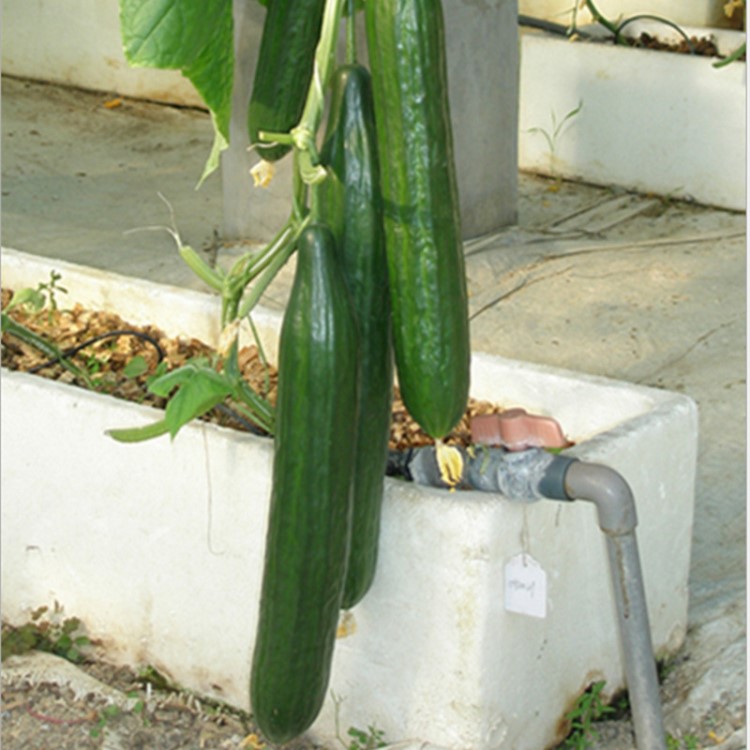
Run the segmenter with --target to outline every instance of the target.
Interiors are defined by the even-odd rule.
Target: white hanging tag
[[[528,554],[521,553],[508,560],[505,566],[505,609],[511,612],[539,618],[546,618],[547,586],[547,576],[541,565]]]

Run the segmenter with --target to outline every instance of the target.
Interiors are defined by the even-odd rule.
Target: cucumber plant
[[[268,741],[284,744],[305,731],[316,718],[327,690],[339,612],[359,602],[374,579],[395,362],[403,399],[415,420],[439,442],[466,412],[470,354],[466,285],[448,96],[441,0],[381,0],[363,3],[352,0],[268,0],[254,88],[247,116],[251,138],[265,165],[291,152],[293,166],[292,210],[275,238],[263,249],[242,255],[228,272],[211,267],[173,232],[184,261],[222,297],[222,325],[226,334],[224,360],[210,370],[168,373],[151,385],[165,392],[178,385],[173,402],[189,402],[191,409],[174,406],[187,420],[240,387],[236,361],[239,321],[249,318],[263,291],[295,251],[298,264],[279,339],[278,394],[275,412],[261,399],[242,392],[250,409],[260,411],[274,434],[274,462],[261,597],[249,686],[254,719]],[[370,69],[357,62],[355,12],[364,6]],[[142,22],[141,37],[131,16],[127,39],[152,42],[159,25]],[[346,65],[336,59],[341,18],[347,22]],[[167,431],[162,423],[118,437],[137,440]],[[164,0],[144,0],[138,12],[148,20],[145,8],[162,13]],[[187,37],[201,56],[205,37],[188,30]],[[325,108],[331,113],[325,134],[319,134]],[[133,12],[133,0],[120,1]]]

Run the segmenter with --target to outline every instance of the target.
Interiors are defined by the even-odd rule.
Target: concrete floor
[[[713,738],[713,747],[745,747],[746,401],[746,215],[621,191],[521,175],[517,226],[466,243],[473,349],[687,393],[700,405],[701,425],[691,577],[690,633],[681,665],[684,685],[679,697],[664,699],[669,731]],[[135,228],[170,224],[169,211],[158,192],[171,203],[182,239],[218,263],[227,264],[242,248],[220,242],[222,219],[221,179],[215,174],[198,191],[194,189],[212,141],[210,119],[202,112],[130,101],[110,110],[103,95],[3,78],[2,103],[2,243],[8,247],[180,286],[205,289],[182,263],[167,232],[130,232]],[[293,270],[290,263],[263,299],[268,307],[282,307]],[[625,748],[631,745],[616,731],[600,747]],[[278,201],[258,191],[258,200]]]

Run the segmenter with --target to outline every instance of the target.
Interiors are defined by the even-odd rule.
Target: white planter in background
[[[647,13],[665,17],[676,23],[691,26],[730,26],[723,9],[724,3],[716,0],[597,0],[596,7],[604,17],[614,19],[627,18],[637,14]],[[593,20],[589,11],[579,0],[519,0],[519,13],[546,19],[559,23],[568,24],[574,8],[578,5],[577,20],[579,24],[588,23]]]
[[[585,42],[574,42],[548,34],[524,31],[521,35],[521,69],[519,127],[519,166],[523,170],[675,197],[691,198],[705,204],[744,211],[746,186],[746,64],[742,61],[717,70],[710,58]],[[729,53],[744,41],[744,33],[724,31],[719,36],[720,48]],[[581,103],[581,111],[565,123],[554,140],[554,154],[545,136],[533,130],[542,128],[551,136],[556,126]],[[689,29],[700,37],[714,31]],[[640,33],[634,23],[628,33]]]
[[[105,429],[153,422],[157,411],[29,375],[2,371],[2,606],[4,618],[21,623],[35,607],[58,600],[69,614],[79,616],[115,661],[156,666],[185,686],[245,708],[263,557],[272,453],[272,441],[206,424],[188,425],[172,444],[167,438],[126,446],[105,437]],[[340,727],[377,725],[391,742],[410,740],[446,748],[538,750],[558,739],[558,721],[592,680],[605,679],[608,692],[623,686],[623,669],[605,546],[591,504],[545,501],[521,505],[487,493],[438,491],[390,479],[386,482],[379,568],[372,590],[352,612],[347,636],[337,641],[330,689],[340,698]],[[472,364],[472,395],[555,416],[576,444],[572,455],[616,468],[633,488],[640,521],[638,532],[655,650],[662,656],[675,652],[685,638],[697,436],[696,404],[683,395],[477,354]],[[131,323],[153,322],[168,332],[216,341],[217,298],[3,250],[3,285],[20,288],[48,279],[51,267],[61,272],[71,300],[116,311]],[[540,618],[506,610],[503,572],[508,562],[524,553],[547,573],[546,617]],[[313,730],[318,739],[334,742],[336,709],[330,697]],[[279,323],[276,316],[261,313],[256,320],[270,348]]]

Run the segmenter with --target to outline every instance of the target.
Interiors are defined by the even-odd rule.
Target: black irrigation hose
[[[519,25],[549,32],[558,35],[568,37],[575,35],[585,39],[591,38],[591,34],[569,27],[549,21],[521,14],[519,14],[518,19]]]
[[[67,359],[73,356],[83,349],[93,344],[108,338],[117,337],[128,335],[150,343],[157,351],[158,362],[160,362],[165,358],[165,353],[156,339],[149,335],[142,332],[128,329],[121,329],[97,335],[81,343],[61,351],[59,356],[50,359],[29,369],[28,373],[35,373],[45,368],[58,363],[63,359]]]
[[[240,424],[249,432],[258,436],[267,437],[269,436],[268,432],[264,430],[244,417],[244,416],[227,406],[226,404],[220,403],[214,407],[215,410],[234,420]]]

